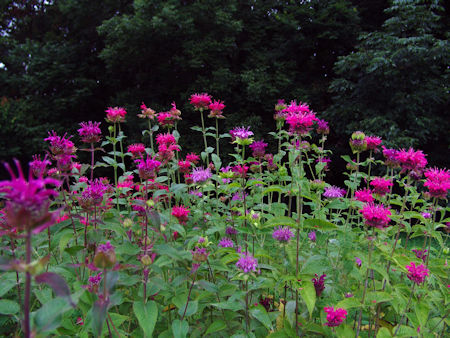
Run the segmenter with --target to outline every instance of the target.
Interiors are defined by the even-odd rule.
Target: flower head
[[[294,235],[290,228],[286,226],[287,227],[280,227],[274,230],[272,237],[276,240],[281,243],[288,243],[290,240]]]
[[[250,147],[251,148],[253,153],[252,152],[253,157],[257,158],[259,159],[264,157],[265,155],[265,148],[269,145],[263,141],[265,140],[259,140],[261,141],[256,141],[251,144]]]
[[[66,133],[62,136],[58,136],[55,131],[51,131],[53,132],[49,132],[49,137],[45,138],[44,141],[49,141],[50,143],[50,151],[54,156],[65,155],[70,155],[75,152],[75,148],[73,142],[69,140],[72,136],[67,137],[67,133]]]
[[[137,114],[138,117],[141,118],[147,118],[151,120],[155,120],[154,119],[156,115],[156,112],[152,109],[147,107],[143,102],[140,107],[141,109],[141,114]]]
[[[99,122],[94,122],[90,121],[88,122],[81,122],[80,125],[81,129],[78,129],[78,132],[81,138],[82,142],[87,143],[95,143],[100,141],[101,137],[101,131],[99,127],[101,123]]]
[[[219,247],[228,248],[232,248],[234,247],[234,243],[233,242],[230,238],[226,237],[225,237],[221,239],[218,245]]]
[[[360,266],[361,268],[362,262],[362,261],[359,257],[355,257],[355,261],[359,268]]]
[[[390,219],[388,216],[391,215],[390,210],[386,208],[382,205],[378,205],[373,203],[369,203],[364,206],[364,208],[358,211],[363,215],[365,220],[365,224],[369,226],[376,227],[382,229],[388,226]]]
[[[327,122],[323,120],[317,119],[317,128],[316,130],[318,134],[325,135],[329,134],[329,129],[328,122]]]
[[[129,145],[127,151],[131,153],[133,158],[142,158],[145,153],[145,148],[144,144],[140,143],[135,144]]]
[[[104,244],[100,244],[97,248],[96,253],[94,257],[94,265],[98,268],[102,269],[109,268],[113,267],[116,262],[116,258],[115,247],[111,245],[110,241],[108,241]]]
[[[46,173],[47,165],[51,165],[51,161],[47,160],[47,155],[45,156],[43,160],[42,161],[40,155],[33,155],[33,160],[29,164],[30,169],[35,177],[43,177]]]
[[[223,110],[225,107],[225,105],[219,100],[217,100],[210,104],[209,105],[210,113],[208,116],[208,117],[213,118],[219,118],[221,119],[226,118],[221,114],[223,114]]]
[[[412,170],[423,169],[427,165],[427,161],[425,157],[426,155],[420,150],[416,151],[412,148],[407,151],[403,149],[397,152],[396,158],[403,170]]]
[[[327,323],[323,324],[330,327],[335,327],[340,325],[346,318],[347,314],[347,312],[345,309],[339,308],[334,309],[334,307],[324,307],[324,310],[327,314],[326,318],[327,322]]]
[[[444,169],[432,168],[425,171],[425,175],[426,179],[424,186],[428,188],[429,192],[432,197],[441,198],[446,198],[448,190],[450,189],[450,174],[449,170]]]
[[[385,147],[386,146],[382,146],[382,149],[383,155],[385,158],[385,165],[391,168],[395,168],[399,167],[399,162],[397,159],[397,155],[398,151],[394,149],[390,149]]]
[[[408,279],[409,279],[418,285],[422,283],[425,279],[426,276],[429,276],[429,271],[423,264],[416,266],[414,262],[411,262],[410,265],[405,266],[408,271],[408,276],[407,274]]]
[[[185,225],[188,219],[188,216],[190,212],[186,207],[182,206],[174,206],[172,209],[171,215],[177,218],[179,223],[183,225]]]
[[[191,104],[197,109],[207,109],[211,103],[211,97],[209,94],[205,93],[200,93],[202,94],[194,93],[196,94],[192,94],[190,98],[190,104]]]
[[[316,274],[315,273],[315,278],[312,278],[312,281],[314,285],[317,297],[320,297],[321,294],[324,290],[325,289],[324,280],[326,276],[326,274],[322,274],[320,277]]]
[[[289,126],[289,130],[292,134],[303,135],[307,135],[312,128],[313,125],[317,118],[314,113],[308,111],[304,112],[293,112],[289,113],[286,117],[286,122]]]
[[[108,186],[103,183],[100,179],[96,179],[90,182],[86,188],[79,197],[79,201],[80,205],[83,209],[89,209],[93,207],[98,206],[102,203],[104,193],[108,190]]]
[[[364,133],[360,131],[355,131],[351,136],[349,143],[352,150],[353,154],[357,153],[361,153],[361,152],[366,150],[367,148],[367,144],[366,137]]]
[[[328,186],[330,187],[325,187],[325,190],[323,194],[324,197],[333,199],[334,198],[340,198],[344,196],[346,192],[346,190],[335,186]]]
[[[427,254],[428,250],[413,249],[412,251],[415,253],[416,257],[423,260],[423,262],[425,262],[427,258]]]
[[[378,147],[382,142],[382,140],[380,137],[376,136],[366,136],[365,140],[366,140],[368,150],[373,150],[377,151]]]
[[[0,193],[5,193],[6,204],[5,211],[5,219],[10,226],[16,227],[18,231],[31,231],[34,233],[38,233],[55,223],[58,213],[48,211],[51,203],[51,198],[59,195],[56,191],[46,187],[50,185],[57,187],[62,183],[54,178],[41,178],[43,177],[33,178],[30,169],[28,181],[25,178],[22,169],[18,160],[15,160],[18,176],[14,173],[9,164],[4,164],[11,177],[10,181],[0,181]]]
[[[195,183],[203,183],[207,181],[212,175],[211,170],[208,168],[205,169],[201,167],[199,168],[194,168],[192,172],[192,178]]]
[[[249,273],[251,271],[255,272],[258,264],[258,260],[249,254],[242,254],[240,258],[236,264],[236,266],[240,269],[245,273]]]
[[[119,122],[120,123],[125,121],[125,116],[127,113],[124,107],[108,107],[108,109],[104,112],[108,113],[106,115],[106,121],[111,123],[115,123]]]
[[[393,186],[392,180],[379,177],[374,177],[370,183],[370,184],[373,188],[373,193],[377,194],[381,196],[382,196],[389,192],[391,187]]]
[[[374,197],[372,195],[372,191],[369,189],[365,188],[365,189],[355,191],[355,199],[358,201],[366,203],[369,203],[374,201]]]
[[[237,234],[237,230],[233,227],[227,227],[225,232],[226,234],[232,236],[230,235],[235,235]]]
[[[151,179],[155,179],[162,163],[149,156],[144,160],[143,158],[135,160],[139,173],[139,177],[144,180]]]
[[[246,140],[250,139],[250,137],[254,135],[252,131],[250,131],[250,127],[237,127],[229,131],[230,134],[232,138],[232,141],[239,140]]]
[[[196,165],[200,159],[200,158],[197,154],[193,153],[190,153],[186,155],[186,161],[188,161]]]
[[[308,233],[308,237],[312,242],[316,242],[316,232],[314,231],[312,231]]]

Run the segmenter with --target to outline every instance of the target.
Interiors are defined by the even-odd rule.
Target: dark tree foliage
[[[449,145],[448,92],[448,83],[449,75],[448,68],[450,51],[443,20],[443,10],[438,1],[424,1],[395,1],[385,12],[389,17],[384,23],[381,31],[362,34],[355,52],[340,58],[335,67],[337,77],[332,83],[330,88],[334,95],[334,105],[328,109],[328,115],[338,130],[338,138],[346,142],[346,135],[357,129],[382,136],[389,145],[401,147],[412,146],[421,149],[430,154],[429,161],[448,165],[448,153],[445,148]]]

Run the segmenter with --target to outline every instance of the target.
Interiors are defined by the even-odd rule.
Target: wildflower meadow
[[[349,136],[345,178],[338,186],[327,183],[327,174],[334,169],[327,146],[327,137],[334,129],[305,103],[278,101],[275,106],[273,129],[264,139],[255,139],[251,126],[238,126],[221,135],[219,127],[226,115],[225,103],[204,93],[190,95],[190,107],[198,115],[198,126],[190,127],[204,148],[200,154],[186,153],[177,126],[182,123],[182,114],[174,102],[168,111],[158,113],[142,103],[139,116],[147,127],[142,132],[142,143],[129,144],[123,130],[128,111],[120,107],[109,107],[102,122],[80,122],[78,135],[59,134],[50,130],[46,139],[47,151],[30,159],[29,165],[13,160],[5,164],[11,179],[0,182],[0,239],[0,329],[3,336],[46,337],[449,337],[450,287],[448,262],[450,222],[447,203],[450,175],[448,169],[429,167],[426,155],[420,149],[386,149],[381,138],[358,130]],[[232,143],[234,153],[223,155],[221,146]],[[89,159],[86,163],[76,162],[82,153]]]

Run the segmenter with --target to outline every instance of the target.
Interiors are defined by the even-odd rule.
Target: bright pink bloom
[[[374,199],[372,195],[372,191],[368,189],[362,189],[364,190],[359,190],[355,191],[355,199],[362,202],[369,203],[374,201]]]
[[[14,173],[9,164],[5,164],[5,167],[11,176],[11,180],[0,181],[0,193],[5,193],[4,197],[6,200],[5,214],[7,222],[11,227],[16,227],[18,231],[31,231],[36,234],[54,224],[58,216],[58,213],[50,212],[49,209],[52,197],[56,197],[58,194],[55,190],[45,188],[48,184],[59,188],[61,182],[52,178],[33,178],[31,170],[29,170],[29,176],[27,181],[25,178],[22,169],[18,160],[15,160],[18,176]]]
[[[190,104],[191,104],[197,109],[206,109],[211,103],[211,96],[206,93],[200,93],[202,94],[194,93],[196,94],[192,94],[190,98]]]
[[[416,267],[415,263],[411,261],[410,265],[405,266],[408,271],[408,273],[407,277],[412,281],[418,285],[422,283],[427,275],[428,277],[429,275],[429,270],[423,265],[422,264]]]
[[[64,221],[69,219],[70,218],[69,215],[65,214],[61,216],[58,216],[55,221],[56,223],[60,223]]]
[[[391,180],[382,178],[380,177],[374,177],[370,183],[370,184],[373,188],[373,193],[377,194],[381,196],[382,196],[389,192],[391,187],[393,186],[393,184]]]
[[[172,135],[174,134],[166,133],[164,134],[158,134],[156,137],[156,141],[158,145],[166,144],[167,146],[171,144],[176,144],[176,138]]]
[[[324,310],[327,314],[326,318],[327,322],[327,323],[323,324],[330,327],[335,327],[340,325],[346,318],[347,314],[347,312],[345,309],[339,308],[334,309],[334,307],[324,307]]]
[[[190,212],[190,210],[189,210],[183,206],[174,206],[172,209],[171,215],[177,218],[180,224],[185,225],[187,220],[188,220],[188,216]]]
[[[51,152],[54,156],[65,155],[69,155],[75,152],[74,144],[73,143],[70,139],[72,136],[67,137],[67,133],[66,133],[62,136],[58,136],[55,131],[51,131],[53,132],[49,132],[49,137],[45,138],[44,141],[48,141],[50,142],[50,146],[49,147]]]
[[[407,151],[403,149],[397,152],[396,158],[403,170],[412,170],[423,169],[427,165],[427,161],[425,157],[426,155],[420,150],[416,151],[412,148]]]
[[[225,118],[222,114],[225,107],[225,105],[219,100],[217,100],[210,104],[209,103],[209,108],[211,111],[209,115],[207,116],[212,118],[214,117],[217,118]]]
[[[322,274],[319,278],[318,274],[315,274],[315,278],[312,278],[312,281],[314,285],[317,297],[320,297],[321,294],[324,290],[325,289],[324,280],[326,276],[326,274]]]
[[[131,153],[133,158],[139,158],[143,156],[145,152],[145,148],[144,144],[140,143],[136,144],[129,145],[127,151]]]
[[[263,141],[265,140],[259,140],[261,141],[256,141],[252,143],[249,147],[252,149],[252,156],[259,159],[264,157],[265,155],[265,148],[269,145]]]
[[[30,169],[35,177],[43,177],[46,173],[46,169],[47,165],[51,165],[51,161],[47,160],[47,155],[45,156],[43,160],[41,160],[40,155],[33,155],[33,160],[29,164]]]
[[[101,137],[101,131],[99,127],[101,123],[99,122],[93,122],[91,121],[87,122],[81,122],[80,124],[81,128],[77,130],[81,138],[82,142],[87,143],[95,143],[100,141]]]
[[[164,164],[168,163],[168,162],[175,157],[174,151],[179,151],[180,147],[176,144],[176,138],[171,134],[168,133],[164,134],[158,134],[156,138],[156,140],[158,144],[158,159]]]
[[[154,120],[155,116],[156,116],[156,112],[152,109],[147,107],[143,102],[140,107],[141,109],[141,114],[137,114],[137,116],[140,118],[149,118],[150,120]]]
[[[200,159],[200,158],[197,154],[193,153],[190,153],[186,155],[186,161],[188,161],[196,165]]]
[[[187,173],[189,172],[191,167],[191,163],[188,161],[178,161],[178,167],[180,172],[183,173]]]
[[[137,163],[137,167],[139,171],[139,175],[141,179],[147,180],[148,179],[152,179],[156,178],[158,172],[161,165],[161,162],[160,162],[149,156],[144,160],[143,158],[135,161]]]
[[[162,112],[157,114],[157,119],[159,124],[164,127],[165,126],[171,127],[172,126],[175,124],[176,120],[170,112]]]
[[[358,211],[363,215],[365,220],[365,224],[369,226],[376,227],[380,229],[387,228],[391,218],[387,217],[391,214],[390,210],[386,208],[382,205],[378,205],[373,203],[369,203],[364,206],[364,208]]]
[[[108,107],[108,108],[105,112],[107,113],[106,118],[107,121],[111,123],[115,123],[119,122],[120,123],[125,121],[125,116],[127,113],[124,107]]]
[[[438,198],[446,198],[448,190],[450,189],[450,174],[448,170],[444,169],[432,168],[433,169],[428,169],[425,173],[426,180],[424,184],[428,189],[431,196]]]
[[[382,139],[380,137],[376,136],[366,136],[365,140],[366,140],[367,145],[367,149],[370,150],[377,150],[378,146],[382,143]]]
[[[258,260],[249,254],[242,254],[240,258],[236,264],[236,266],[240,269],[245,273],[249,273],[251,271],[255,272],[258,264]]]
[[[300,102],[298,105],[295,100],[293,101],[291,101],[290,105],[285,108],[284,111],[285,112],[289,114],[302,114],[309,113],[310,111],[309,106],[305,103]]]
[[[173,120],[175,121],[182,120],[181,116],[181,112],[178,108],[177,110],[176,103],[174,102],[171,103],[172,108],[169,111],[169,112],[171,115]]]
[[[317,119],[314,113],[308,112],[303,113],[291,113],[286,116],[286,121],[289,126],[289,131],[294,134],[301,135],[307,135],[312,128],[314,123]]]
[[[243,178],[245,178],[249,169],[249,167],[245,165],[241,165],[240,164],[236,165],[231,168],[232,172],[234,172],[236,177],[237,176]]]

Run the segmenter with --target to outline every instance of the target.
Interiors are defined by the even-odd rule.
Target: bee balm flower
[[[423,265],[416,266],[414,262],[411,262],[410,265],[406,265],[406,269],[408,270],[408,276],[407,274],[408,279],[409,279],[418,285],[422,283],[427,275],[428,277],[429,275],[429,270]]]
[[[324,307],[324,310],[327,314],[326,318],[327,322],[327,323],[323,324],[330,327],[335,327],[340,325],[346,318],[347,314],[347,312],[345,309],[339,308],[334,309],[334,307]]]

